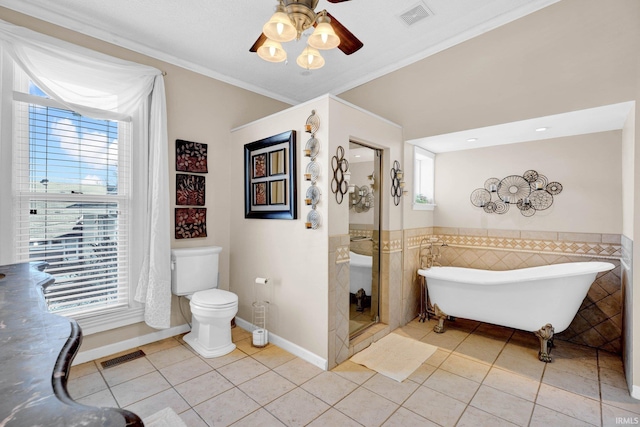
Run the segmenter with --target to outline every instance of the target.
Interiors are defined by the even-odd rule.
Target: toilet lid
[[[198,305],[208,307],[224,307],[236,305],[238,302],[238,296],[231,292],[219,289],[208,289],[210,290],[198,291],[192,295],[191,302]]]

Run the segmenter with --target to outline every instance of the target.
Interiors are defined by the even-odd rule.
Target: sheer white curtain
[[[166,106],[164,82],[161,72],[155,68],[119,59],[56,39],[0,20],[0,42],[10,56],[47,95],[82,115],[95,118],[99,109],[101,119],[130,120],[132,116],[145,117],[143,140],[137,142],[144,144],[148,155],[147,199],[146,225],[144,247],[144,260],[134,300],[145,304],[145,322],[155,328],[168,328],[170,324],[171,291],[170,282],[170,231],[168,181],[168,146],[166,124]],[[104,110],[109,112],[109,117],[105,117]]]

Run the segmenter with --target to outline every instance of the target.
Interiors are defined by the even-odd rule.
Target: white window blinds
[[[17,257],[19,261],[44,261],[50,264],[47,272],[55,276],[56,282],[46,290],[45,295],[50,311],[76,317],[101,311],[115,309],[128,305],[128,254],[130,177],[130,125],[125,122],[87,118],[59,106],[51,99],[21,93],[14,93],[14,225]]]

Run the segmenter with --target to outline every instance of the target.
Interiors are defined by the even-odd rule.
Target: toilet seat
[[[237,306],[238,302],[238,296],[231,292],[219,289],[208,289],[210,290],[199,291],[193,294],[191,298],[191,303],[204,308],[210,308],[223,309]]]

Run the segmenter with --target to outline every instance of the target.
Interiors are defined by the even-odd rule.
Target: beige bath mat
[[[350,360],[355,363],[363,365],[384,375],[397,381],[401,382],[410,375],[426,360],[437,350],[437,347],[409,338],[393,333],[391,333],[378,341],[373,343],[369,347],[353,356]]]
[[[187,427],[180,417],[169,407],[164,409],[143,419],[144,425],[147,427]]]

